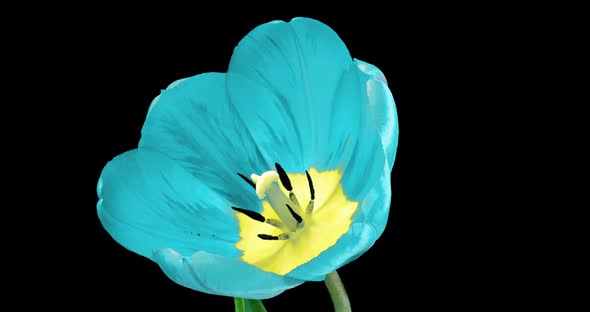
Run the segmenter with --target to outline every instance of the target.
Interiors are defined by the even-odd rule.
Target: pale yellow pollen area
[[[243,252],[242,260],[259,268],[264,271],[284,275],[301,265],[306,263],[313,259],[336,243],[340,237],[348,231],[352,222],[352,216],[358,208],[358,202],[349,200],[344,193],[341,183],[342,173],[338,170],[329,170],[320,172],[312,167],[308,171],[313,181],[315,192],[314,208],[311,214],[304,213],[300,215],[303,219],[302,227],[288,233],[290,238],[279,240],[262,240],[257,234],[264,234],[278,236],[286,232],[269,224],[256,221],[241,213],[236,212],[240,228],[240,241],[236,242],[236,247]],[[287,173],[291,182],[295,194],[302,207],[307,207],[311,199],[310,189],[305,173]],[[260,182],[260,190],[266,191],[277,185],[288,199],[289,192],[280,184],[278,176],[273,170],[274,174],[266,172],[260,176],[254,175],[250,176],[256,184],[257,196]],[[267,200],[262,201],[263,210],[261,214],[268,219],[281,219]]]

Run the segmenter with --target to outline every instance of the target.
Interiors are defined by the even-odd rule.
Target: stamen
[[[289,194],[289,199],[294,203],[296,207],[301,207],[295,194],[291,191]]]
[[[315,198],[315,192],[313,184],[311,177],[307,171],[306,170],[306,174],[308,182],[310,188],[311,200],[314,200]]]
[[[243,174],[239,173],[236,173],[244,180],[255,189],[256,189],[256,186],[254,182],[253,182],[245,176]]]
[[[302,222],[302,220],[301,216],[299,216],[287,203],[286,205],[287,207],[293,217],[297,222],[298,224]]]
[[[312,214],[314,206],[314,201],[312,198],[308,204],[306,211],[307,214],[310,215]]]
[[[288,192],[292,191],[292,186],[289,178],[287,174],[283,168],[277,163],[275,163],[275,166],[280,179],[281,183],[285,188]]]
[[[281,233],[278,237],[279,240],[285,240],[290,238],[290,234],[288,233]]]
[[[280,220],[276,219],[267,219],[264,221],[268,224],[278,228],[283,229],[284,227],[283,223]]]
[[[232,209],[239,212],[244,214],[254,220],[261,222],[265,222],[265,217],[261,215],[261,214],[254,211],[249,210],[232,206]]]
[[[278,235],[280,236],[276,236],[265,234],[258,234],[258,238],[259,237],[266,240],[283,240],[290,239],[288,238],[292,236],[288,234],[290,233],[282,233]]]
[[[289,233],[281,233],[280,235],[276,236],[265,234],[258,234],[257,236],[262,239],[265,240],[285,240],[289,239],[290,236]]]
[[[265,234],[258,234],[257,236],[262,239],[265,240],[278,240],[278,236],[274,236]]]

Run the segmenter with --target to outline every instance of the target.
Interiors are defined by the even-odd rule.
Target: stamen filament
[[[284,225],[280,220],[276,219],[266,219],[266,221],[264,221],[268,224],[283,230],[286,229]]]
[[[307,205],[306,211],[307,215],[311,215],[313,211],[314,205],[314,201],[313,199],[308,203],[308,207]]]
[[[300,209],[300,207],[301,207],[295,194],[291,191],[289,194],[289,198],[293,203],[296,207]]]

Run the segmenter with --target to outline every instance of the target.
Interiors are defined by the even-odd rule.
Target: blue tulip
[[[377,67],[351,57],[345,45],[334,31],[320,21],[304,18],[295,18],[289,22],[275,21],[258,26],[243,39],[234,50],[227,73],[207,73],[176,81],[154,99],[148,111],[138,148],[117,156],[105,166],[98,182],[97,212],[103,227],[122,246],[157,263],[168,277],[180,285],[209,294],[256,299],[270,298],[307,281],[321,281],[328,274],[355,259],[368,250],[381,235],[387,222],[391,197],[390,178],[398,141],[397,115],[393,98],[383,74]]]

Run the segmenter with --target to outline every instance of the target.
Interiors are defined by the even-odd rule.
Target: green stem
[[[234,298],[235,311],[238,312],[267,312],[261,300],[248,299],[240,298]]]
[[[329,274],[328,274],[324,282],[325,282],[331,297],[334,307],[335,312],[352,312],[350,302],[343,284],[337,272],[335,271]]]

